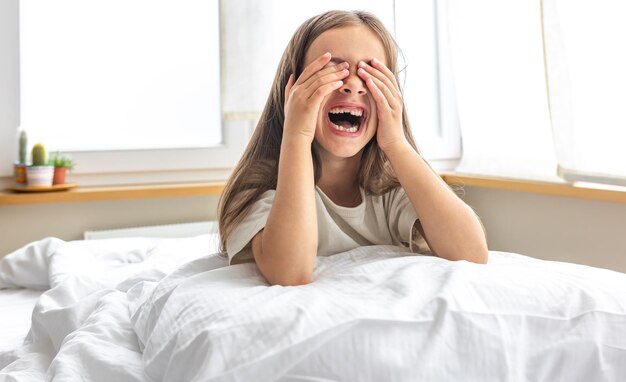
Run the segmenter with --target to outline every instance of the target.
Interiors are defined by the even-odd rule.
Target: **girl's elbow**
[[[312,276],[314,265],[314,261],[306,261],[309,259],[299,259],[295,260],[290,258],[290,256],[287,255],[283,256],[278,256],[274,258],[268,259],[263,256],[256,257],[257,266],[269,285],[294,286],[309,284],[312,280]]]
[[[270,285],[289,286],[295,286],[306,285],[312,282],[312,272],[299,272],[299,273],[276,275],[272,277],[264,276]]]
[[[488,249],[485,247],[484,249],[482,248],[474,250],[457,250],[452,252],[452,253],[440,255],[439,253],[433,252],[436,256],[453,261],[465,260],[466,261],[478,264],[488,264]]]
[[[489,249],[485,248],[474,253],[469,259],[469,261],[479,264],[487,264],[488,262],[488,250]]]
[[[261,273],[270,285],[291,286],[305,285],[312,282],[312,276],[315,263],[316,253],[317,248],[315,248],[309,253],[301,249],[271,249],[266,252],[260,247],[255,255],[255,259]],[[305,255],[298,257],[293,256],[293,253],[301,253]],[[266,256],[270,252],[273,256]]]
[[[488,262],[488,254],[484,254],[484,255],[479,256],[474,262],[478,264],[487,264]]]
[[[461,259],[478,264],[488,264],[488,246],[486,240],[479,240],[472,245],[468,245],[466,248],[459,250],[463,254]]]

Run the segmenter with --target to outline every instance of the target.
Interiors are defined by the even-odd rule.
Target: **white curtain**
[[[557,166],[550,127],[542,48],[540,5],[538,1],[518,0],[449,0],[448,24],[450,29],[450,47],[463,149],[461,161],[455,171],[461,173],[557,181],[556,170]]]
[[[300,2],[277,0],[229,0],[221,2],[222,22],[222,78],[226,87],[224,91],[222,109],[226,119],[253,119],[261,113],[272,85],[281,56],[295,30],[307,19],[323,12],[334,9],[350,10],[355,9],[366,10],[376,14],[389,29],[393,30],[394,22],[393,1],[321,0],[310,2]]]
[[[583,180],[626,185],[626,49],[626,4],[621,0],[472,0],[449,0],[450,43],[464,153],[456,172],[570,182]]]
[[[548,83],[552,126],[554,131],[556,151],[559,163],[558,174],[570,181],[589,181],[626,186],[626,21],[626,3],[622,0],[542,0],[547,79]]]

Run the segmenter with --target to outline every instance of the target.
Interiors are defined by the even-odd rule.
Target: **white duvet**
[[[226,267],[227,260],[214,253],[215,237],[206,235],[188,239],[125,239],[65,242],[54,238],[37,241],[13,253],[0,262],[0,287],[23,287],[47,289],[35,306],[31,330],[22,347],[0,355],[0,381],[276,381],[626,381],[626,274],[580,265],[539,260],[512,253],[490,251],[489,264],[481,265],[464,261],[452,262],[435,257],[415,256],[396,246],[370,246],[318,259],[313,284],[295,287],[268,286],[252,263]]]

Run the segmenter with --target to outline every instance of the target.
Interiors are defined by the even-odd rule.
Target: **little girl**
[[[231,264],[253,261],[270,284],[299,285],[311,282],[316,256],[329,256],[364,245],[389,244],[409,247],[412,252],[435,255],[447,259],[486,263],[488,253],[484,228],[473,210],[460,199],[420,155],[412,137],[397,77],[397,46],[392,36],[375,16],[365,12],[330,11],[309,19],[296,31],[282,56],[270,95],[257,127],[245,152],[227,183],[218,208],[221,250],[227,253]]]

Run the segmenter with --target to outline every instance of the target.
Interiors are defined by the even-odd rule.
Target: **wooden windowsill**
[[[0,206],[45,203],[55,203],[158,198],[204,196],[220,195],[224,187],[224,182],[215,182],[213,183],[196,183],[99,187],[80,187],[66,191],[39,193],[16,193],[9,191],[0,191]],[[548,195],[561,196],[621,203],[626,203],[626,187],[617,187],[587,184],[575,185],[570,184],[472,175],[466,175],[442,172],[441,177],[449,184],[456,184],[486,188],[543,194]]]
[[[537,181],[522,179],[514,179],[510,178],[459,174],[443,172],[440,174],[447,184],[458,184],[479,187],[520,192],[535,193],[556,196],[621,203],[626,203],[626,187],[586,183],[576,183],[574,184],[543,181]]]
[[[94,187],[79,187],[65,191],[30,193],[17,193],[10,191],[0,191],[0,205],[12,205],[46,203],[80,202],[91,201],[100,201],[178,197],[185,197],[219,195],[223,191],[224,183],[220,182],[213,183],[193,183],[126,186]]]

